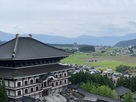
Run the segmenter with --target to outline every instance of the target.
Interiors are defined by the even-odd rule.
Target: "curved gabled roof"
[[[32,38],[26,37],[18,37],[5,43],[0,46],[0,60],[26,60],[37,59],[46,58],[61,57],[65,57],[69,55],[70,55],[70,53],[65,51],[66,50],[59,49],[46,44]]]

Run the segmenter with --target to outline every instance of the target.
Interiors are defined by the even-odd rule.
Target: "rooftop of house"
[[[24,96],[20,98],[19,101],[20,102],[42,102],[40,100],[32,98],[33,97]]]
[[[125,86],[119,86],[121,87],[117,87],[115,90],[118,95],[121,96],[129,92],[130,90],[130,89],[123,87]]]

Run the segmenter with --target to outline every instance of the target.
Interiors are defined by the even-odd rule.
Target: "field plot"
[[[71,57],[66,58],[61,61],[63,63],[75,64],[82,65],[94,66],[98,68],[105,68],[103,69],[112,68],[113,70],[117,67],[116,66],[122,65],[135,66],[136,66],[136,57],[129,56],[125,55],[112,56],[109,54],[92,53],[91,53],[76,53],[70,56]]]

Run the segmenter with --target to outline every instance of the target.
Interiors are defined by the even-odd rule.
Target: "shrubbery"
[[[106,96],[112,98],[117,99],[117,97],[116,92],[111,89],[107,86],[103,85],[99,85],[92,82],[88,82],[86,83],[82,83],[81,82],[80,87],[86,91],[90,92],[91,93],[100,94],[98,95]]]

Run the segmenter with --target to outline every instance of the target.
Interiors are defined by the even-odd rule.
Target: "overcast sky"
[[[136,0],[0,0],[0,31],[2,31],[12,33],[29,33],[42,34],[55,35],[59,35],[69,37],[74,37],[82,35],[104,36],[117,35],[124,35],[130,33],[136,33]]]

